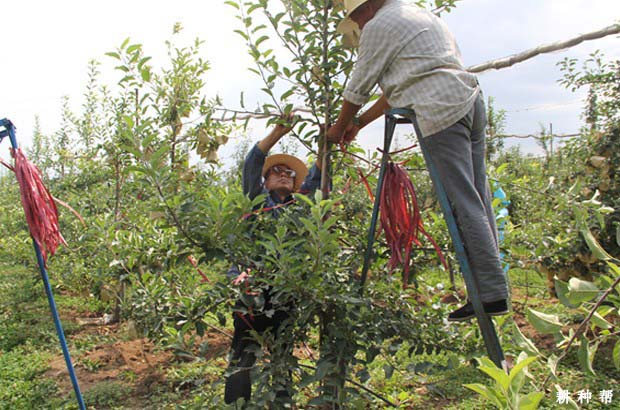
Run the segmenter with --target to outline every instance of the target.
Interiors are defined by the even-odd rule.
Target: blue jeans
[[[463,242],[473,277],[479,285],[481,302],[491,302],[508,298],[508,289],[506,275],[501,266],[498,244],[497,230],[485,165],[485,129],[487,122],[485,106],[481,93],[472,108],[460,121],[437,133],[424,137],[421,141],[433,161],[450,202]]]

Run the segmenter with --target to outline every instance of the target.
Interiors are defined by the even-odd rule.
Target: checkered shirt
[[[432,135],[456,123],[471,109],[479,92],[479,87],[476,77],[463,68],[460,51],[452,35],[443,21],[428,11],[402,0],[387,0],[362,30],[358,57],[354,71],[343,95],[346,100],[357,105],[364,105],[368,100],[374,86],[378,83],[391,107],[413,109],[416,113],[420,128],[424,136]]]

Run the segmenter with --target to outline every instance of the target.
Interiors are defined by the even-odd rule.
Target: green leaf
[[[124,149],[126,151],[133,155],[135,156],[133,157],[139,158],[143,155],[142,154],[138,148],[133,146],[125,146]]]
[[[482,357],[477,359],[479,363],[478,369],[493,378],[504,391],[508,391],[510,382],[509,376],[505,373],[503,369],[498,368],[490,359],[486,357]]]
[[[591,318],[591,323],[595,326],[601,329],[610,329],[612,326],[609,322],[602,317],[598,312],[594,312],[594,313]],[[586,314],[590,312],[586,309],[583,310]]]
[[[128,53],[132,53],[140,49],[141,48],[141,44],[134,44],[127,47],[126,52]]]
[[[319,407],[327,403],[326,398],[323,396],[318,396],[320,397],[315,397],[311,399],[308,403],[308,407],[309,406]]]
[[[141,173],[142,174],[149,175],[149,174],[148,170],[142,167],[136,166],[127,166],[126,169],[127,172]]]
[[[149,134],[145,137],[143,139],[141,144],[143,148],[144,148],[148,147],[157,136],[157,134],[156,133],[152,133],[150,134]]]
[[[118,60],[121,60],[121,58],[119,54],[115,52],[106,52],[105,55],[108,56],[109,56]]]
[[[265,35],[263,36],[262,36],[255,41],[255,46],[257,47],[263,42],[269,39],[269,37]]]
[[[149,68],[147,67],[141,70],[140,71],[141,77],[143,81],[148,82],[150,81],[151,76],[151,72]]]
[[[545,334],[554,334],[558,332],[562,329],[563,325],[560,323],[557,315],[551,315],[536,311],[530,308],[527,312],[527,318],[529,323],[539,332]]]
[[[250,14],[258,8],[263,6],[259,3],[255,4],[254,4],[247,9],[247,14]]]
[[[563,305],[571,308],[575,308],[579,306],[579,304],[575,304],[570,300],[568,296],[569,290],[569,286],[567,282],[558,279],[557,276],[554,276],[554,287],[559,300]]]
[[[238,34],[247,41],[249,41],[249,39],[248,35],[244,32],[238,29],[232,31]]]
[[[512,325],[513,329],[513,336],[512,340],[519,348],[525,351],[530,355],[540,355],[539,351],[530,339],[523,335],[518,326],[513,321]]]
[[[506,162],[497,167],[495,171],[495,174],[499,175],[503,173],[504,170],[508,167],[509,163],[507,162]]]
[[[223,3],[226,4],[227,4],[237,9],[240,9],[240,7],[236,2],[231,0],[228,0]]]
[[[596,297],[599,293],[599,289],[591,282],[581,280],[574,277],[570,279],[568,284],[569,290],[567,297],[572,304],[578,305],[584,302],[589,301]]]
[[[142,68],[146,62],[147,62],[153,57],[147,56],[143,58],[139,61],[139,62],[137,66],[139,69],[143,69]]]
[[[509,376],[508,376],[513,392],[517,393],[523,385],[523,378],[526,367],[533,362],[537,360],[537,356],[532,356],[524,359],[517,363],[510,372]]]
[[[200,321],[199,321],[198,320],[195,324],[196,331],[199,336],[203,337],[205,332],[204,323]]]
[[[620,248],[620,224],[617,224],[616,227],[616,233],[615,237],[616,239],[616,243]]]
[[[608,265],[616,275],[620,275],[620,267],[613,263],[608,261],[607,263]]]
[[[591,345],[590,344],[587,338],[582,335],[580,338],[580,345],[577,354],[579,362],[581,366],[588,374],[592,375],[596,375],[592,366],[594,356],[598,347],[598,342]]]
[[[164,154],[166,154],[171,149],[166,145],[162,145],[158,150],[153,153],[150,159],[150,163],[155,167],[159,168],[160,164],[159,163]]]
[[[119,84],[123,84],[124,82],[134,80],[134,76],[132,75],[128,75],[124,77],[119,81]]]
[[[129,129],[133,128],[135,124],[133,117],[129,115],[125,115],[122,119],[126,122],[125,123]]]
[[[484,385],[476,383],[477,384],[464,384],[463,386],[467,388],[476,392],[489,401],[499,409],[505,409],[505,399],[501,398],[499,394],[488,387]]]
[[[550,355],[547,361],[547,366],[550,370],[553,376],[557,379],[557,374],[558,358],[557,356],[552,354],[553,355]]]
[[[544,392],[532,392],[520,398],[519,403],[519,410],[534,410],[538,409],[540,402],[544,396]]]
[[[588,247],[594,256],[603,261],[613,260],[613,258],[606,252],[595,238],[589,228],[585,228],[580,231],[585,240]]]
[[[296,89],[292,88],[282,94],[280,98],[283,102],[285,100],[293,94],[295,90]]]
[[[253,34],[257,32],[266,28],[268,27],[264,24],[259,24],[261,25],[258,25],[253,28],[252,27],[251,33]]]

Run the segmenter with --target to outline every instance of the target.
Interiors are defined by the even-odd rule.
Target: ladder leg
[[[384,140],[384,144],[379,176],[377,185],[371,220],[369,228],[366,250],[364,256],[364,262],[361,275],[361,281],[360,294],[363,294],[365,284],[372,257],[372,252],[380,204],[380,198],[384,180],[385,172],[387,166],[389,154],[388,155],[397,120],[393,115],[386,113],[385,117]]]
[[[388,160],[388,154],[396,124],[405,122],[395,115],[406,117],[413,124],[434,186],[451,236],[467,288],[483,337],[487,352],[492,361],[500,368],[507,370],[507,366],[504,356],[493,322],[484,310],[479,294],[479,286],[472,274],[464,247],[449,200],[434,164],[424,145],[423,138],[412,110],[393,109],[386,112],[385,121],[384,148],[370,226],[361,277],[360,295],[363,291],[372,256],[372,251],[380,202],[380,196]]]

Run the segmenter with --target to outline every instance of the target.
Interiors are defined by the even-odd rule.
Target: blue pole
[[[66,364],[70,377],[78,402],[80,410],[86,409],[72,362],[65,337],[56,306],[42,254],[39,246],[31,236],[44,286],[49,303],[57,333],[59,337],[60,342]],[[7,119],[1,119],[0,126],[5,127],[6,131],[0,131],[0,140],[8,134],[12,145],[13,149],[17,150],[17,144],[14,125]]]
[[[75,372],[73,366],[62,326],[58,313],[50,284],[41,251],[37,243],[33,238],[33,243],[45,289],[46,294],[48,299],[54,322],[61,346],[68,371],[78,402],[80,410],[84,410],[86,409]]]

